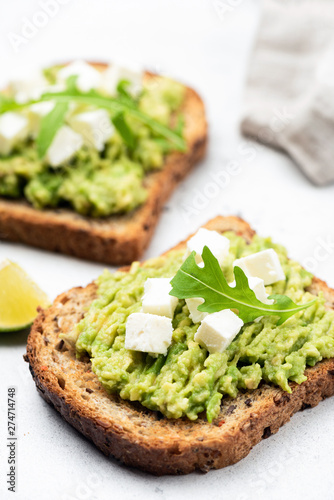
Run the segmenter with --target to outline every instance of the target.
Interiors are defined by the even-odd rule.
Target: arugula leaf
[[[18,103],[13,99],[6,96],[0,94],[0,114],[4,113],[8,111],[16,111],[14,110],[19,109],[23,106],[22,105]]]
[[[68,89],[64,91],[56,93],[44,93],[40,100],[53,100],[57,102],[77,102],[107,109],[115,113],[120,113],[124,112],[148,126],[153,132],[171,142],[175,150],[184,151],[188,148],[186,142],[180,133],[162,124],[138,109],[136,103],[132,102],[128,99],[120,98],[107,97],[100,94],[94,90],[87,92],[81,92],[76,89]]]
[[[206,245],[203,250],[202,257],[204,263],[204,267],[200,267],[196,264],[195,257],[195,252],[192,252],[182,265],[175,277],[171,280],[172,290],[170,294],[180,299],[200,297],[206,301],[198,307],[198,311],[204,311],[210,313],[217,312],[224,309],[232,309],[237,310],[240,318],[246,323],[251,322],[261,316],[278,316],[277,325],[281,324],[297,312],[307,308],[316,302],[317,299],[301,305],[297,305],[288,296],[275,294],[268,297],[275,300],[275,304],[269,305],[263,303],[256,298],[254,291],[249,288],[247,277],[240,267],[234,269],[236,287],[230,287],[225,278],[217,260]]]
[[[132,131],[127,124],[123,113],[117,113],[112,119],[112,121],[115,127],[123,139],[126,144],[130,149],[134,149],[135,145],[135,137]]]
[[[60,127],[63,125],[68,108],[69,104],[68,102],[58,102],[50,112],[42,118],[41,123],[40,130],[38,136],[36,140],[37,151],[40,158],[44,157],[56,134]]]
[[[175,132],[181,136],[183,135],[183,131],[185,123],[185,119],[183,114],[179,114],[177,118],[177,121],[176,126],[174,129]]]
[[[76,91],[77,89],[77,85],[78,75],[70,75],[66,80],[66,86],[67,90],[72,91]]]
[[[127,100],[128,103],[134,104],[135,102],[135,100],[128,90],[127,90],[130,84],[130,82],[126,80],[122,80],[118,83],[117,88],[117,90],[118,94],[123,98],[121,99]]]
[[[0,114],[5,112],[24,108],[36,103],[44,101],[52,100],[58,103],[69,103],[72,101],[90,105],[95,107],[107,109],[117,114],[125,112],[146,125],[159,137],[163,138],[170,142],[174,150],[184,152],[187,148],[187,144],[182,134],[181,120],[174,130],[162,124],[138,109],[138,104],[127,92],[123,81],[118,89],[122,92],[118,97],[105,96],[94,90],[87,92],[81,92],[76,87],[76,76],[70,76],[67,81],[67,87],[64,91],[58,92],[46,92],[38,99],[28,101],[24,103],[18,103],[12,99],[0,98]]]
[[[166,139],[157,137],[158,138],[152,138],[152,141],[157,144],[158,144],[164,154],[166,154],[173,151],[174,149],[173,145],[167,140]]]
[[[154,132],[170,141],[173,145],[175,150],[183,152],[186,151],[187,147],[186,142],[180,134],[162,124],[146,115],[140,111],[136,109],[131,109],[131,115],[135,117],[140,121],[144,123]]]
[[[174,148],[172,143],[166,139],[159,137],[158,137],[151,139],[161,147],[164,154],[166,154],[173,151]],[[182,137],[183,133],[184,125],[185,119],[184,121],[184,117],[181,113],[177,118],[177,122],[175,127],[174,128],[174,132]]]

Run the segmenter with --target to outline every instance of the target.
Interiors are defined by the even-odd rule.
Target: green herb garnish
[[[127,146],[132,150],[134,149],[135,145],[135,137],[131,129],[128,125],[125,119],[124,114],[125,113],[119,113],[112,118],[112,122]]]
[[[94,90],[87,92],[82,92],[75,87],[75,81],[76,77],[70,77],[67,83],[67,87],[64,91],[45,93],[38,99],[28,101],[24,103],[18,103],[14,100],[3,96],[0,99],[0,114],[10,111],[20,110],[39,102],[43,102],[52,100],[57,104],[56,108],[44,117],[40,133],[37,139],[39,153],[44,154],[62,123],[60,119],[62,109],[71,102],[76,102],[108,110],[110,113],[113,123],[128,146],[133,147],[133,135],[124,118],[124,114],[132,117],[144,124],[157,136],[168,141],[174,150],[185,151],[187,146],[186,142],[182,136],[182,127],[178,124],[175,130],[165,126],[138,109],[137,102],[131,98],[126,92],[126,88],[124,84],[120,87],[122,91],[118,97],[105,96]],[[64,107],[59,107],[61,103]]]
[[[41,123],[40,130],[38,136],[36,140],[37,151],[40,158],[44,157],[56,134],[59,129],[64,123],[69,104],[65,102],[58,102],[55,106],[49,113],[42,118]]]
[[[237,311],[240,318],[246,323],[251,322],[262,316],[278,316],[277,325],[281,324],[294,314],[313,305],[317,299],[304,304],[298,305],[293,302],[288,296],[276,294],[270,296],[269,299],[274,299],[275,303],[271,305],[265,304],[257,299],[253,290],[250,289],[246,275],[239,266],[234,268],[236,287],[229,286],[225,278],[217,260],[206,245],[203,250],[202,257],[204,263],[204,267],[199,267],[195,260],[195,252],[192,252],[182,265],[171,282],[172,288],[170,294],[180,299],[193,298],[202,298],[206,301],[197,308],[200,311],[211,313],[217,312],[224,309],[232,309]]]

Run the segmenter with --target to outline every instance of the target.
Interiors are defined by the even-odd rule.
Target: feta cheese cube
[[[264,283],[263,279],[256,277],[248,277],[248,280],[249,286],[254,292],[257,299],[265,304],[272,305],[274,302],[273,298],[269,300],[268,297],[269,296],[266,292]]]
[[[168,294],[172,289],[170,282],[171,278],[148,278],[145,283],[144,288],[144,294],[142,300],[142,311],[145,313],[149,313],[162,316],[165,316],[169,318],[173,318],[174,312],[178,302],[177,298]]]
[[[28,79],[23,79],[13,80],[9,85],[9,90],[14,94],[16,101],[20,103],[24,103],[32,99],[37,99],[41,96],[42,91],[47,85],[47,81],[44,76],[41,72],[37,72],[37,73]]]
[[[222,352],[229,346],[241,329],[244,323],[239,317],[230,310],[223,310],[218,312],[207,315],[203,320],[195,335],[194,340],[207,349],[210,353]]]
[[[210,230],[204,228],[200,228],[194,236],[188,240],[187,245],[187,250],[185,256],[186,258],[192,251],[196,251],[195,259],[198,264],[202,263],[202,259],[201,255],[203,251],[204,246],[207,246],[213,254],[217,259],[221,266],[229,251],[230,241],[225,237],[219,234],[218,232]]]
[[[143,69],[139,64],[131,63],[125,64],[112,64],[106,69],[102,75],[102,80],[100,88],[102,91],[109,95],[115,95],[117,91],[117,86],[120,81],[125,80],[129,82],[128,91],[135,96],[139,94],[142,89],[143,74]]]
[[[199,323],[209,314],[206,312],[202,312],[197,310],[198,306],[204,303],[204,299],[200,298],[190,298],[185,300],[188,307],[190,315],[191,320],[195,323]]]
[[[56,167],[65,163],[72,158],[75,153],[81,148],[83,144],[83,140],[81,135],[72,130],[68,125],[63,125],[57,132],[48,150],[46,155],[46,159],[51,166]]]
[[[83,136],[85,145],[92,146],[99,151],[103,150],[105,142],[113,135],[114,129],[107,111],[102,109],[96,109],[96,110],[75,114],[69,118],[69,122],[72,128],[77,132]]]
[[[101,80],[101,73],[92,66],[84,61],[77,60],[60,69],[57,75],[57,80],[62,83],[65,83],[68,78],[73,75],[78,76],[76,84],[77,84],[78,89],[84,92],[87,92],[92,89],[99,87]]]
[[[29,120],[29,131],[33,137],[37,137],[40,127],[42,118],[50,112],[54,108],[55,104],[53,101],[43,101],[32,105],[26,110],[26,115]],[[56,92],[54,93],[62,92],[65,88],[65,85],[59,84],[53,85],[47,85],[38,90],[38,96],[36,91],[36,99],[42,97],[43,94]],[[77,103],[71,102],[69,104],[69,112],[74,112],[78,105]]]
[[[266,292],[263,279],[255,277],[248,277],[248,280],[249,288],[253,290],[257,299],[265,304],[266,304],[270,305],[274,303],[273,299],[268,300],[268,295]],[[229,286],[234,287],[236,286],[236,282],[234,281],[230,283],[229,282]]]
[[[29,122],[29,131],[33,137],[37,136],[39,131],[42,118],[50,112],[54,107],[54,103],[50,101],[44,101],[46,102],[41,102],[31,105],[27,111],[27,115]]]
[[[4,155],[8,155],[16,144],[20,141],[25,139],[28,134],[28,119],[24,116],[18,113],[12,112],[6,112],[0,116],[0,154]]]
[[[263,279],[265,285],[269,285],[281,280],[285,280],[286,278],[277,254],[274,249],[268,249],[236,260],[233,265],[241,268],[248,277],[257,277]]]
[[[171,343],[173,330],[171,319],[166,317],[140,312],[142,313],[134,313],[129,315],[126,325],[125,346],[126,349],[157,354],[166,354],[168,348]]]

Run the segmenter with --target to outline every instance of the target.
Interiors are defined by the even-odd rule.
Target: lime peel
[[[37,306],[44,308],[49,306],[50,302],[46,294],[35,284],[24,270],[17,264],[7,259],[0,263],[0,332],[9,332],[21,330],[27,328],[31,325],[37,314]]]

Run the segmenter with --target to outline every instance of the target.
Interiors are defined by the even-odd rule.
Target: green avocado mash
[[[24,198],[36,209],[51,207],[68,207],[81,214],[94,217],[104,217],[114,214],[127,213],[144,203],[147,197],[147,190],[145,186],[145,176],[148,171],[162,168],[165,155],[171,146],[154,134],[146,125],[130,116],[126,116],[126,121],[136,139],[134,149],[128,148],[117,130],[106,144],[104,150],[100,152],[92,147],[84,146],[69,163],[53,169],[45,160],[38,157],[35,139],[30,138],[19,144],[9,156],[0,156],[0,196],[13,199]],[[157,77],[154,82],[146,83],[138,102],[138,109],[162,124],[169,125],[172,118],[172,114],[178,110],[184,98],[184,86],[167,78]],[[44,71],[50,82],[54,84],[59,66]],[[91,108],[81,105],[80,112]]]
[[[173,251],[168,256],[150,260],[140,267],[138,263],[133,264],[130,272],[117,272],[113,275],[106,270],[98,280],[98,297],[91,305],[85,316],[67,339],[75,343],[78,357],[85,353],[91,355],[92,369],[108,392],[117,393],[124,399],[139,401],[147,408],[160,411],[169,418],[187,417],[192,420],[196,419],[199,413],[205,411],[210,422],[218,415],[221,399],[224,394],[235,397],[240,389],[256,389],[262,380],[274,383],[290,393],[289,380],[300,383],[306,380],[304,373],[306,365],[312,366],[322,359],[334,356],[334,311],[326,309],[321,295],[314,305],[297,313],[279,327],[270,316],[256,322],[245,324],[241,331],[225,352],[210,354],[193,339],[199,324],[192,324],[185,301],[180,300],[173,321],[173,340],[166,356],[160,355],[156,358],[144,353],[126,350],[124,346],[126,320],[129,314],[140,311],[144,284],[148,277],[172,277],[181,265],[184,252]],[[288,259],[285,249],[267,239],[255,236],[251,244],[247,245],[244,239],[232,233],[224,233],[231,241],[230,254],[222,269],[229,283],[233,280],[233,261],[237,258],[269,248],[274,248],[278,254],[287,279],[266,288],[267,293],[285,294],[301,305],[314,297],[304,289],[311,284],[312,276],[297,263]]]

